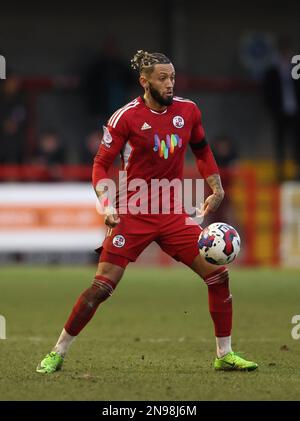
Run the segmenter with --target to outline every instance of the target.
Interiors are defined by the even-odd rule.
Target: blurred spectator
[[[25,136],[26,130],[26,119],[27,115],[24,96],[21,90],[21,82],[19,78],[15,76],[11,76],[0,82],[0,139],[1,143],[0,154],[0,163],[15,164],[19,164],[23,161],[24,157]]]
[[[42,133],[39,140],[39,148],[37,153],[36,162],[42,165],[63,164],[65,161],[65,153],[60,141],[58,134],[54,131],[47,131]]]
[[[300,80],[293,80],[291,74],[292,66],[291,61],[293,54],[291,44],[289,39],[286,37],[280,39],[278,43],[278,56],[273,65],[266,71],[263,82],[265,101],[271,113],[274,125],[274,139],[275,155],[277,166],[278,181],[282,181],[284,178],[283,166],[286,154],[286,144],[288,139],[288,135],[292,135],[293,143],[293,157],[297,167],[296,179],[300,179],[300,85]]]
[[[237,225],[234,221],[234,214],[231,202],[230,189],[236,175],[234,171],[238,162],[239,155],[234,142],[229,136],[224,134],[225,135],[219,135],[212,139],[210,142],[220,173],[225,194],[224,198],[218,210],[212,214],[211,213],[212,222],[225,222],[231,225]]]
[[[136,85],[135,77],[130,67],[130,63],[123,62],[118,49],[115,39],[109,36],[104,42],[101,49],[97,52],[96,56],[92,59],[83,76],[82,85],[84,95],[90,115],[98,120],[97,122],[101,124],[107,120],[113,112],[128,102],[128,98],[130,98],[130,89]]]
[[[93,163],[94,158],[98,150],[100,143],[100,132],[95,130],[88,135],[84,144],[83,149],[81,156],[81,162],[88,165],[92,165]]]
[[[235,143],[233,141],[228,135],[220,135],[212,139],[211,143],[214,155],[220,169],[223,170],[227,170],[233,168],[237,162],[238,158],[238,154]]]
[[[65,162],[65,151],[61,143],[60,139],[58,135],[55,131],[47,131],[42,133],[39,140],[39,147],[36,156],[34,160],[35,163],[46,167],[49,172],[51,179],[56,180],[60,180],[62,177],[61,171],[61,167]]]

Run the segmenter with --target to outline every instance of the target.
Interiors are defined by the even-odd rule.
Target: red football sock
[[[208,286],[209,312],[210,310],[211,317],[214,323],[216,337],[226,337],[231,335],[232,323],[232,297],[230,293],[229,286],[229,279],[228,272],[226,267],[222,267],[208,275],[204,280]]]
[[[85,290],[79,297],[64,327],[68,334],[72,336],[77,336],[80,332],[86,325],[95,313],[100,303],[106,300],[114,291],[115,285],[112,281],[105,277],[100,275],[96,276],[91,287]]]

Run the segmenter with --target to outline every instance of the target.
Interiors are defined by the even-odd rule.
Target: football
[[[200,255],[204,257],[209,262],[213,264],[220,265],[231,263],[236,258],[240,251],[240,245],[241,243],[239,235],[235,228],[225,223],[217,222],[205,227],[199,237],[198,244]]]

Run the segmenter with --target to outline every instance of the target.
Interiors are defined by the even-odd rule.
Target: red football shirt
[[[106,172],[116,157],[120,152],[123,164],[123,170],[127,170],[127,186],[135,179],[145,180],[150,192],[151,180],[155,179],[160,180],[165,179],[170,181],[176,179],[182,179],[183,173],[184,158],[187,147],[189,143],[198,159],[198,167],[205,178],[214,173],[218,173],[218,169],[211,153],[210,149],[205,140],[205,134],[201,119],[201,112],[193,101],[177,97],[173,97],[173,103],[162,112],[158,112],[151,109],[144,103],[142,97],[138,97],[114,113],[103,128],[103,138],[94,162],[93,177],[94,188],[99,180],[106,177]],[[138,189],[127,192],[127,201],[135,194]],[[202,159],[210,162],[201,162]]]

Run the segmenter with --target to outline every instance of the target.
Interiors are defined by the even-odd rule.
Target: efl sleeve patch
[[[103,135],[102,142],[100,143],[104,144],[107,148],[110,148],[113,140],[111,133],[110,133],[108,128],[105,126],[103,126]]]

